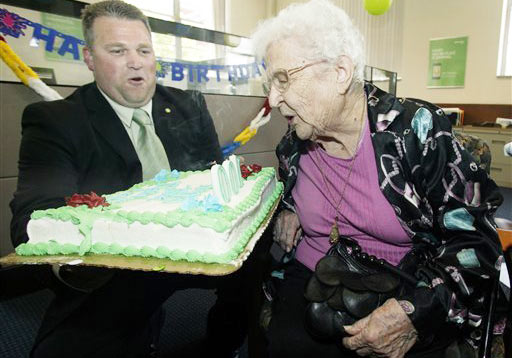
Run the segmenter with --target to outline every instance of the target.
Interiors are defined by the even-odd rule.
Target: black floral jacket
[[[486,311],[486,302],[484,298],[489,291],[493,280],[497,278],[503,257],[493,218],[494,213],[503,200],[498,188],[488,175],[486,171],[478,166],[470,153],[465,150],[452,134],[451,124],[440,108],[430,103],[413,99],[397,98],[367,83],[364,88],[368,99],[368,114],[381,190],[394,209],[402,226],[411,238],[414,254],[415,259],[401,268],[416,276],[420,283],[396,299],[404,299],[413,303],[415,309],[410,317],[423,342],[433,339],[436,330],[444,324],[451,324],[468,333],[481,325]],[[279,173],[285,184],[281,208],[295,210],[291,192],[297,177],[299,158],[307,142],[299,140],[294,131],[290,129],[279,143],[276,151],[280,164]]]

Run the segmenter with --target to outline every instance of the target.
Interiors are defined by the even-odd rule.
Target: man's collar
[[[124,124],[129,127],[131,126],[133,115],[135,108],[126,107],[118,103],[113,100],[97,85],[98,90],[104,97]],[[152,100],[148,101],[150,102],[139,108],[147,112],[147,113],[152,120]]]

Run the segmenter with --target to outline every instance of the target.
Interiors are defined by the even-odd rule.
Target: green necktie
[[[152,124],[150,117],[143,109],[135,109],[133,115],[133,122],[139,126],[139,132],[135,140],[135,149],[142,166],[143,176],[143,180],[147,180],[151,179],[162,169],[170,169],[169,164],[165,150],[160,140],[151,126]]]

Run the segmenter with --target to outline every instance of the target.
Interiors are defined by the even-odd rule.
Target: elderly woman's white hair
[[[279,12],[277,16],[259,23],[252,37],[254,51],[257,58],[263,58],[269,45],[275,41],[291,39],[300,41],[300,45],[309,51],[303,55],[311,60],[324,59],[332,61],[343,55],[349,56],[355,65],[354,81],[362,83],[364,79],[364,40],[358,29],[354,26],[351,20],[344,11],[327,0],[312,0],[306,3],[294,3]]]

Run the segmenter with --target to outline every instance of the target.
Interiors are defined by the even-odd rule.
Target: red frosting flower
[[[261,171],[262,170],[262,166],[261,166],[257,164],[254,164],[250,165],[250,166],[253,173],[257,173]]]
[[[246,178],[251,175],[251,174],[260,172],[262,168],[262,166],[255,164],[250,165],[248,166],[243,164],[240,166],[242,177],[245,178]]]
[[[110,205],[103,196],[98,196],[95,192],[91,191],[90,194],[74,194],[70,197],[66,197],[65,199],[68,206],[76,207],[82,205],[86,205],[90,208],[101,206],[108,206]]]

